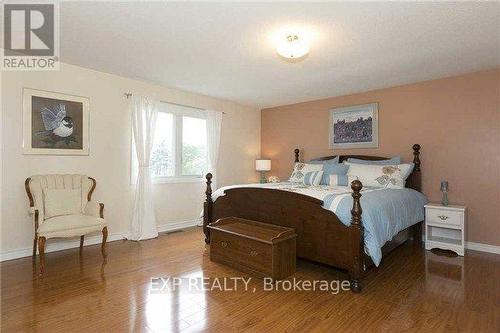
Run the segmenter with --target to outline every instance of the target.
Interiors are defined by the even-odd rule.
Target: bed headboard
[[[412,148],[413,150],[413,162],[415,166],[412,172],[406,181],[406,187],[421,191],[421,162],[419,157],[420,155],[420,148],[421,148],[419,144],[414,144]],[[375,161],[376,160],[385,160],[390,159],[386,157],[363,155],[333,155],[329,156],[320,157],[312,159],[312,161],[320,161],[332,159],[339,156],[339,162],[343,162],[350,158],[354,158],[358,159]],[[295,162],[300,162],[300,152],[299,148],[294,150],[295,158]]]

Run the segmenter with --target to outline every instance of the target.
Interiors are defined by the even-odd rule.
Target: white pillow
[[[56,216],[78,214],[82,214],[81,189],[43,189],[44,195],[44,207],[45,217],[48,218]]]
[[[323,169],[323,164],[312,164],[308,163],[296,162],[294,168],[290,177],[289,182],[299,183],[303,183],[304,175],[309,172],[320,171],[324,170]]]
[[[349,165],[348,176],[349,182],[356,179],[362,182],[363,186],[379,187],[386,188],[404,188],[406,179],[409,175],[414,164],[384,165],[373,165],[357,164],[346,162],[344,164]]]

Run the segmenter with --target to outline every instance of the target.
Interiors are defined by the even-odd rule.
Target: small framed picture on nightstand
[[[464,241],[466,218],[466,206],[452,205],[446,206],[436,203],[431,203],[426,205],[425,206],[425,248],[428,250],[436,248],[454,251],[459,255],[464,256]]]

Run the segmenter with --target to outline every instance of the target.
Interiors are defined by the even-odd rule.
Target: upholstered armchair
[[[48,238],[67,238],[80,236],[80,251],[82,251],[84,240],[84,235],[96,232],[102,232],[101,254],[106,258],[105,247],[108,233],[107,226],[103,213],[105,204],[92,202],[91,197],[96,185],[95,179],[82,175],[64,174],[66,175],[51,174],[49,175],[36,175],[26,179],[25,186],[30,205],[30,213],[33,219],[34,225],[33,258],[35,258],[37,245],[39,250],[40,260],[40,272],[43,273],[45,266],[45,243]]]

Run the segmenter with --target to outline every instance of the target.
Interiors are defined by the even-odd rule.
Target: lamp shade
[[[262,159],[258,159],[255,164],[256,166],[256,171],[270,171],[271,169],[271,160]]]

